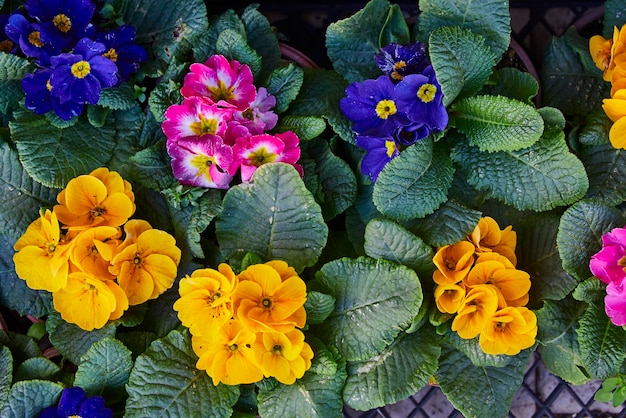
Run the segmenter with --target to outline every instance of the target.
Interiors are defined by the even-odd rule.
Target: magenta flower
[[[238,110],[243,111],[247,109],[256,96],[256,89],[253,83],[253,77],[249,67],[234,60],[230,61],[221,55],[212,55],[204,64],[195,63],[190,66],[190,71],[185,77],[183,85],[180,91],[183,97],[189,98],[195,96],[205,97],[210,102],[222,107],[236,108]]]
[[[172,159],[171,163],[173,174],[181,184],[209,188],[228,189],[232,177],[227,171],[232,162],[233,152],[231,147],[224,144],[221,137],[214,135],[205,135],[198,138],[190,138],[167,142],[167,151]]]
[[[168,108],[165,113],[166,120],[162,123],[162,128],[169,141],[176,141],[183,138],[196,137],[209,134],[212,135],[222,135],[226,128],[227,123],[231,118],[232,110],[219,108],[200,97],[193,97],[185,99],[181,105],[173,105]]]
[[[602,236],[603,249],[592,256],[589,265],[591,271],[595,277],[608,284],[612,282],[622,284],[626,278],[626,245],[626,229],[622,228],[616,228]]]
[[[606,290],[607,294],[605,297],[605,311],[607,315],[611,320],[612,323],[618,326],[622,326],[626,325],[626,286],[624,286],[624,282],[612,282],[607,285]]]
[[[256,95],[255,100],[251,102],[249,108],[243,111],[234,112],[234,119],[247,127],[252,134],[260,134],[275,127],[278,119],[278,115],[272,111],[272,110],[276,103],[276,100],[274,96],[269,94],[265,88],[260,87]]]
[[[233,148],[234,160],[240,162],[240,168],[241,178],[243,182],[249,181],[256,169],[264,164],[272,162],[283,162],[293,165],[299,172],[302,176],[302,167],[296,163],[300,157],[299,138],[291,131],[274,135],[266,134],[254,135],[248,138],[242,138],[238,139],[236,144]]]

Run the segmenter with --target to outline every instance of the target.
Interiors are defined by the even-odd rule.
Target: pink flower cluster
[[[594,276],[607,284],[605,300],[605,311],[611,320],[613,324],[620,326],[626,325],[626,228],[616,228],[602,236],[603,249],[592,256],[590,262],[590,269]]]
[[[230,61],[222,55],[213,55],[204,63],[193,63],[180,91],[184,99],[182,104],[170,106],[166,111],[162,128],[167,138],[167,151],[170,156],[173,173],[181,184],[209,188],[228,189],[238,170],[242,182],[248,182],[258,167],[266,163],[281,162],[291,164],[302,174],[302,167],[296,163],[300,157],[299,138],[291,131],[271,134],[267,132],[276,126],[278,117],[272,110],[277,100],[262,87],[257,89],[253,83],[253,76],[249,67],[234,60]]]

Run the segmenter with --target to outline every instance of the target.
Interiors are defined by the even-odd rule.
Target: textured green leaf
[[[21,86],[21,79],[32,69],[32,65],[29,60],[18,56],[14,54],[9,54],[4,52],[0,52],[0,114],[7,114],[10,110],[18,108],[19,101],[24,98],[24,93]]]
[[[219,34],[216,45],[216,53],[223,55],[230,60],[236,60],[242,64],[245,64],[249,66],[253,76],[256,80],[259,76],[262,69],[262,60],[260,55],[250,46],[248,44],[244,35],[230,29],[226,29]]]
[[[12,381],[13,365],[13,359],[10,351],[8,347],[2,346],[0,349],[0,410],[2,410],[3,406],[8,398]]]
[[[341,359],[336,348],[327,346],[318,338],[309,334],[306,338],[314,353],[314,355],[309,373],[313,373],[322,375],[331,376],[336,375],[339,369],[340,372],[345,374],[345,360]]]
[[[223,210],[216,220],[216,232],[222,254],[227,258],[241,257],[249,252],[255,253],[267,260],[282,259],[299,271],[308,266],[314,265],[327,241],[328,229],[322,218],[321,209],[305,186],[296,170],[292,166],[282,163],[264,164],[255,171],[252,183],[233,187],[226,194],[223,201]],[[242,224],[249,227],[242,229]]]
[[[290,63],[283,67],[275,68],[270,74],[265,86],[268,92],[274,96],[276,100],[274,111],[279,114],[285,112],[289,106],[291,102],[295,99],[299,92],[304,79],[303,70],[292,63]]]
[[[148,146],[152,144],[154,140],[153,136],[156,123],[152,114],[146,113],[137,105],[129,109],[125,110],[114,111],[116,124],[116,142],[112,158],[107,162],[106,166],[111,170],[116,171],[124,178],[134,183],[134,165],[130,160],[131,156]],[[158,130],[161,131],[159,124]]]
[[[319,136],[326,130],[326,123],[324,119],[320,117],[311,116],[307,116],[285,115],[280,118],[277,125],[274,130],[278,132],[293,131],[299,138],[302,141],[310,140]]]
[[[356,410],[368,410],[399,402],[414,394],[421,388],[426,385],[437,369],[439,356],[441,352],[438,340],[433,330],[429,332],[418,332],[410,334],[401,334],[391,346],[379,355],[364,361],[348,362],[347,367],[348,377],[343,392],[345,404]]]
[[[505,67],[496,71],[495,76],[495,84],[485,86],[483,92],[490,95],[495,96],[501,95],[527,103],[532,105],[532,98],[538,94],[539,85],[537,81],[530,73],[522,71],[513,67]]]
[[[60,395],[63,388],[61,384],[40,380],[17,381],[12,387],[7,400],[0,412],[0,416],[10,418],[37,417],[43,409],[56,403]]]
[[[623,0],[607,0],[604,2],[603,35],[606,39],[611,39],[614,31],[614,27],[620,28],[624,23],[623,13],[625,5]]]
[[[307,314],[307,324],[317,324],[321,323],[333,312],[335,303],[335,298],[330,295],[315,291],[307,291],[307,299],[304,306]]]
[[[321,337],[338,348],[344,358],[349,361],[364,360],[381,353],[394,339],[402,329],[407,327],[412,319],[416,316],[422,303],[423,297],[420,283],[415,273],[406,267],[397,265],[386,260],[375,260],[364,257],[356,259],[343,258],[326,263],[317,273],[312,288],[331,295],[336,299],[334,311],[322,325],[323,329]]]
[[[580,157],[586,169],[590,184],[586,197],[593,198],[609,205],[617,205],[626,199],[626,151],[622,149],[616,149],[609,143],[599,145],[583,146],[580,153]]]
[[[105,397],[105,399],[118,399],[125,394],[124,389],[129,377],[132,366],[131,352],[119,341],[113,338],[105,338],[92,344],[88,351],[82,356],[81,361],[75,376],[74,385],[83,388],[88,395],[99,395]]]
[[[103,107],[116,110],[124,110],[133,107],[137,102],[134,95],[134,90],[132,84],[124,83],[116,87],[104,89],[100,92],[100,97],[97,104]]]
[[[510,41],[510,16],[508,3],[495,0],[485,0],[477,2],[462,0],[422,0],[419,4],[421,12],[419,20],[419,28],[422,33],[428,33],[443,26],[459,26],[481,35],[486,38],[486,44],[491,48],[492,52],[496,57],[500,57],[508,48]]]
[[[470,145],[476,146],[482,151],[514,151],[531,146],[540,138],[544,128],[543,120],[535,108],[523,102],[502,96],[493,96],[484,95],[465,98],[455,103],[450,114],[451,118],[451,124],[466,135]]]
[[[600,305],[604,303],[603,301],[606,294],[606,284],[594,277],[590,277],[577,285],[572,295],[574,299],[592,304],[596,304]]]
[[[609,143],[609,131],[613,124],[601,107],[591,112],[587,117],[585,121],[585,125],[579,131],[577,139],[583,145],[604,145]]]
[[[38,357],[42,356],[42,352],[37,342],[33,338],[26,335],[10,331],[8,333],[3,330],[0,330],[0,345],[3,345],[9,348],[13,357],[14,364],[17,365],[22,363],[30,358]]]
[[[128,332],[118,333],[115,338],[119,339],[132,353],[132,358],[134,359],[144,352],[145,352],[152,342],[158,338],[156,334],[152,332],[144,331],[132,331]]]
[[[262,57],[261,76],[265,76],[271,72],[280,65],[281,55],[277,37],[268,20],[262,13],[258,11],[258,4],[250,4],[243,12],[241,17],[246,33],[246,38],[248,43]]]
[[[384,219],[373,219],[367,224],[365,232],[365,252],[370,257],[378,259],[386,259],[408,267],[416,271],[419,277],[426,279],[430,278],[435,268],[432,259],[434,255],[433,249],[420,238],[392,221]]]
[[[29,380],[33,380],[37,379],[42,380],[48,380],[53,381],[57,380],[57,376],[61,370],[58,365],[45,357],[34,357],[27,359],[19,365],[15,374],[15,381]]]
[[[134,177],[138,182],[147,187],[160,191],[178,184],[178,182],[173,175],[171,170],[169,157],[166,151],[164,142],[160,142],[136,153],[130,159],[134,166]]]
[[[444,104],[449,105],[458,96],[470,96],[478,92],[487,81],[499,57],[493,53],[485,43],[485,38],[474,33],[470,30],[455,26],[453,27],[444,27],[434,30],[429,39],[429,56],[437,75],[437,80],[441,86],[444,97]]]
[[[154,116],[158,122],[163,122],[165,119],[165,112],[169,106],[182,103],[182,96],[179,91],[181,87],[179,84],[170,79],[165,82],[159,82],[150,95],[148,101],[150,111]]]
[[[379,45],[382,47],[391,43],[406,44],[410,43],[410,32],[403,12],[399,4],[390,4],[390,7],[384,24],[381,30],[379,41]]]
[[[403,220],[423,217],[434,212],[441,204],[447,200],[447,192],[452,182],[454,170],[447,152],[428,140],[424,140],[411,145],[386,165],[378,177],[374,186],[373,201],[379,211],[386,216],[394,219]]]
[[[515,151],[491,153],[487,154],[474,147],[461,143],[453,150],[452,158],[460,166],[470,185],[480,190],[489,190],[495,198],[519,210],[545,211],[556,207],[574,203],[584,195],[588,187],[588,180],[582,163],[569,150],[563,138],[543,138],[530,147]]]
[[[164,338],[154,341],[146,352],[138,357],[133,368],[126,388],[129,396],[126,404],[125,417],[168,416],[194,416],[229,417],[232,413],[232,407],[239,396],[238,386],[219,385],[215,387],[206,372],[195,368],[197,357],[192,349],[189,334],[172,331]]]
[[[184,229],[187,243],[194,257],[204,258],[204,252],[201,247],[202,233],[209,225],[213,220],[221,211],[222,196],[220,192],[216,190],[209,190],[207,193],[203,194],[201,198],[196,200],[197,205],[193,206],[188,224]]]
[[[557,235],[557,244],[563,267],[566,271],[580,281],[592,276],[589,266],[590,257],[602,249],[601,236],[612,229],[618,227],[623,227],[624,219],[618,210],[607,205],[592,201],[581,201],[568,208],[562,216]]]

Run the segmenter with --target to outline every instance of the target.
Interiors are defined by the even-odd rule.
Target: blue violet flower
[[[35,71],[34,73],[28,74],[22,79],[22,88],[26,94],[25,101],[25,107],[37,114],[43,114],[53,110],[62,120],[68,120],[75,116],[79,116],[82,112],[84,104],[75,102],[71,100],[61,103],[59,98],[51,94],[52,87],[50,83],[50,78],[52,74],[52,70],[48,68],[43,68]]]
[[[73,417],[94,418],[113,418],[113,413],[111,409],[105,407],[105,402],[103,398],[98,396],[87,397],[83,389],[79,387],[73,387],[69,388],[64,388],[57,406],[52,406],[45,409],[40,413],[39,418],[69,418]]]
[[[135,29],[131,26],[124,25],[114,30],[97,34],[96,41],[105,45],[105,52],[103,55],[108,58],[116,64],[119,78],[118,83],[128,81],[131,75],[139,71],[139,63],[147,60],[147,53],[144,48],[134,43],[135,39]]]
[[[430,64],[424,44],[416,42],[411,44],[405,45],[395,43],[391,43],[381,49],[374,56],[376,63],[382,72],[388,76],[395,82],[402,80],[407,75],[421,73]]]

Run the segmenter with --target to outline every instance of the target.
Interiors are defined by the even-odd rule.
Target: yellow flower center
[[[55,27],[61,31],[61,32],[66,33],[70,31],[72,25],[70,20],[69,17],[64,14],[60,13],[62,14],[57,14],[53,19],[52,21]]]
[[[55,252],[57,244],[53,241],[47,243],[46,248],[48,255],[52,255]]]
[[[212,295],[212,298],[211,296],[212,301],[215,301],[222,297],[222,296],[221,292],[217,291]]]
[[[133,264],[137,267],[141,267],[143,261],[142,257],[140,253],[136,253],[134,258],[132,260]]]
[[[204,115],[200,114],[198,116],[198,120],[190,124],[190,128],[194,134],[198,135],[209,134],[215,134],[217,127],[218,123],[217,119],[207,119]]]
[[[272,162],[277,158],[277,154],[272,153],[268,151],[265,147],[262,147],[257,150],[249,155],[248,158],[254,166],[258,167],[266,163]]]
[[[393,66],[393,70],[391,73],[391,78],[395,80],[401,80],[405,77],[399,73],[398,70],[405,68],[407,66],[406,62],[402,60],[402,61],[395,62]]]
[[[277,344],[273,346],[271,351],[275,354],[282,354],[283,348],[281,345]]]
[[[97,247],[94,244],[89,250],[92,255],[96,255],[99,254]]]
[[[72,416],[68,416],[68,418],[83,418],[79,415],[70,415]]]
[[[426,83],[420,87],[417,93],[417,96],[422,102],[427,103],[433,101],[437,92],[437,88],[434,84]]]
[[[190,162],[192,166],[194,166],[197,170],[196,176],[198,177],[205,176],[209,181],[213,181],[210,172],[210,167],[215,163],[215,159],[212,157],[204,155],[197,155],[192,158]]]
[[[114,48],[110,48],[108,51],[103,54],[103,56],[110,59],[111,61],[116,62],[118,58],[118,55],[115,49]]]
[[[77,78],[82,79],[88,75],[90,73],[91,69],[90,64],[86,61],[82,60],[77,62],[72,65],[71,69],[71,73]]]
[[[394,115],[397,112],[397,108],[395,102],[391,100],[386,99],[378,102],[375,109],[377,116],[382,119],[386,119],[390,116]]]
[[[48,91],[51,91],[52,90],[52,86],[49,79],[48,81],[47,79],[46,83],[46,87]]]
[[[2,52],[9,53],[13,47],[13,42],[9,40],[4,40],[0,42],[0,51]]]
[[[500,332],[504,332],[506,330],[507,326],[507,324],[503,322],[497,322],[495,325],[496,330]]]
[[[396,150],[397,150],[397,145],[396,147],[395,141],[385,141],[385,146],[387,150],[387,154],[389,158],[391,158]]]
[[[232,352],[234,352],[238,350],[238,345],[236,344],[230,344],[232,345],[228,345],[228,349]]]
[[[107,213],[107,210],[104,208],[97,206],[96,206],[89,211],[92,218],[97,218],[102,216]],[[51,86],[50,89],[52,88]]]
[[[212,96],[214,101],[224,100],[228,101],[233,98],[233,93],[234,86],[228,87],[223,83],[220,79],[218,82],[218,86],[216,87],[207,86],[207,88],[210,92]]]
[[[41,40],[39,31],[32,31],[28,36],[28,41],[33,45],[37,47],[41,47],[43,46],[43,42]]]
[[[267,309],[270,309],[273,305],[273,301],[268,296],[261,301],[262,306]]]

